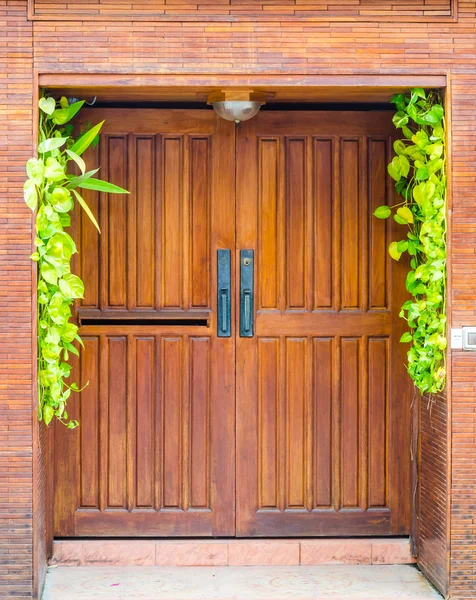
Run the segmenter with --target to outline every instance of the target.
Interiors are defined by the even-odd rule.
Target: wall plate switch
[[[463,349],[463,332],[462,328],[451,328],[450,348],[455,350],[458,349]]]

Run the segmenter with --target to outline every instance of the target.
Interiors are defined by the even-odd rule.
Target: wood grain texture
[[[393,130],[388,113],[346,113],[276,112],[262,113],[237,129],[237,246],[256,249],[256,281],[265,281],[267,285],[258,285],[255,339],[237,338],[237,533],[242,536],[331,535],[344,531],[359,535],[408,534],[411,498],[409,449],[411,388],[400,357],[399,340],[403,329],[397,315],[404,296],[401,281],[407,267],[381,258],[379,248],[396,234],[390,222],[375,230],[371,225],[371,212],[375,202],[393,203],[393,192],[383,168],[390,154]],[[369,283],[369,262],[374,265],[378,287]]]
[[[66,429],[56,426],[55,534],[60,536],[155,535],[232,535],[234,531],[234,352],[232,339],[216,338],[216,315],[209,312],[216,303],[216,266],[212,260],[217,248],[234,246],[234,184],[233,127],[211,112],[186,115],[172,111],[148,111],[147,132],[136,133],[138,123],[143,123],[143,112],[105,111],[107,122],[97,153],[104,158],[105,177],[130,188],[130,196],[94,196],[104,233],[100,239],[92,235],[84,220],[76,215],[74,226],[81,239],[90,243],[79,247],[80,269],[92,281],[100,281],[97,293],[86,299],[79,314],[89,316],[81,330],[86,345],[75,371],[83,385],[90,382],[81,394],[78,406],[81,427],[68,438]],[[181,318],[190,310],[194,319]]]
[[[123,319],[126,311],[137,316],[144,312],[167,310],[183,311],[211,308],[211,273],[208,268],[210,262],[212,177],[213,154],[211,146],[212,128],[207,125],[202,133],[194,132],[182,134],[171,133],[135,133],[134,119],[125,127],[112,118],[114,112],[118,121],[131,119],[120,111],[111,111],[98,148],[90,152],[91,164],[96,164],[101,156],[103,176],[130,190],[131,195],[101,195],[96,192],[88,192],[86,198],[98,216],[103,233],[100,237],[84,215],[78,216],[78,234],[86,251],[81,252],[78,267],[89,290],[80,307],[99,310],[100,314],[120,312]],[[156,115],[154,120],[147,119],[149,132],[160,126]],[[109,128],[115,128],[123,133],[109,133]],[[211,113],[206,119],[213,120]]]

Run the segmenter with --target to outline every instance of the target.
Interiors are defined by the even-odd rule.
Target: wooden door
[[[237,536],[290,536],[407,534],[409,530],[410,496],[410,407],[412,388],[405,370],[405,347],[398,341],[405,327],[397,315],[404,298],[405,265],[392,262],[386,249],[397,225],[371,217],[375,207],[393,201],[393,185],[385,171],[391,156],[391,137],[394,130],[389,113],[269,112],[263,112],[237,128],[237,248],[255,250],[254,338],[237,337]],[[237,253],[235,267],[238,274],[241,260]]]
[[[101,163],[101,176],[132,191],[130,196],[109,196],[91,192],[84,195],[99,220],[102,231],[100,237],[83,213],[75,223],[80,255],[76,266],[85,283],[85,297],[78,309],[85,349],[73,371],[79,384],[88,386],[70,401],[70,417],[79,419],[80,427],[72,432],[57,424],[54,429],[55,467],[55,495],[54,526],[56,536],[233,536],[235,524],[235,443],[234,338],[216,337],[216,249],[234,247],[234,125],[218,118],[213,111],[92,109],[83,113],[84,120],[94,123],[106,119],[99,147],[89,155],[89,164]]]

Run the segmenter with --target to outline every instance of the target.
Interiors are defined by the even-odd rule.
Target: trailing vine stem
[[[406,239],[390,242],[389,251],[392,258],[398,261],[404,252],[409,253],[411,269],[406,277],[406,289],[414,297],[404,303],[399,315],[407,321],[411,331],[404,333],[400,341],[413,344],[408,351],[408,371],[416,386],[422,394],[432,395],[443,391],[446,381],[446,278],[446,163],[444,110],[439,92],[434,91],[426,92],[420,88],[413,88],[409,94],[397,94],[392,99],[397,111],[393,118],[394,126],[402,131],[404,137],[393,142],[396,155],[388,166],[388,172],[395,181],[396,190],[403,198],[402,202],[393,206],[379,206],[373,214],[380,219],[389,218],[392,214],[395,221],[407,228]]]
[[[128,192],[122,188],[93,177],[99,169],[86,171],[86,164],[81,156],[89,146],[97,144],[102,122],[82,132],[76,141],[72,136],[73,128],[71,121],[83,106],[84,100],[70,104],[64,96],[58,102],[54,98],[44,96],[39,101],[39,123],[38,158],[32,158],[26,163],[27,180],[24,185],[24,200],[31,210],[36,212],[36,250],[30,258],[38,264],[38,417],[48,425],[54,417],[71,429],[79,423],[70,419],[66,410],[66,405],[72,391],[80,391],[76,383],[68,384],[65,380],[71,375],[71,367],[68,362],[70,353],[79,354],[75,341],[82,345],[77,325],[71,322],[71,306],[75,300],[84,297],[84,285],[81,279],[71,272],[71,256],[78,251],[75,242],[66,230],[71,226],[71,213],[76,203],[80,205],[100,232],[99,226],[89,207],[79,192],[78,188],[123,194]],[[81,174],[68,173],[71,161]]]

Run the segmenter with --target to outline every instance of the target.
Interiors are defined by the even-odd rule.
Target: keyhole
[[[244,266],[249,266],[251,263],[251,259],[249,258],[244,258],[243,261]]]

